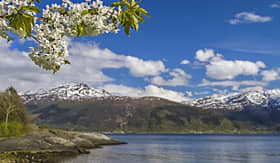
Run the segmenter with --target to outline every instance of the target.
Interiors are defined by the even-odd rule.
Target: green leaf
[[[23,25],[24,28],[23,28],[27,36],[31,37],[32,27],[33,24],[34,26],[34,20],[33,16],[27,14],[23,14],[23,23],[24,27]]]
[[[122,0],[122,2],[123,2],[127,5],[129,6],[130,4],[130,2],[126,0]]]
[[[98,14],[98,10],[96,9],[90,9],[87,11],[91,14]]]
[[[144,19],[142,15],[139,11],[136,11],[135,14],[135,16],[139,19],[140,23],[144,23]]]
[[[41,12],[38,7],[32,6],[26,6],[22,7],[23,10],[27,10],[30,11],[41,14]]]
[[[132,16],[133,26],[136,32],[138,32],[139,27],[138,20],[133,14]]]
[[[131,0],[130,2],[131,6],[134,6],[136,4],[135,0]]]
[[[123,26],[124,25],[126,17],[125,14],[125,12],[121,12],[120,17],[120,22]]]
[[[114,2],[110,5],[113,7],[119,7],[117,6],[125,7],[127,5],[125,3],[121,2]]]
[[[17,13],[19,14],[15,14],[8,17],[9,22],[9,26],[15,29],[16,30],[18,30],[23,29],[25,33],[25,35],[31,37],[32,27],[33,24],[34,26],[34,20],[33,16],[23,13]]]
[[[124,27],[125,34],[126,33],[129,37],[130,33],[130,25],[128,24],[127,23]]]
[[[143,1],[141,0],[137,2],[136,1],[135,5],[132,6],[132,8],[139,8],[139,4]]]
[[[90,12],[87,10],[83,10],[81,14],[83,16],[88,14]]]
[[[29,2],[34,3],[36,1],[38,3],[40,3],[40,0],[32,0]]]
[[[122,8],[122,10],[120,14],[119,19],[121,25],[124,29],[124,32],[128,35],[130,35],[130,31],[131,29],[136,31],[136,33],[139,29],[139,23],[145,23],[144,18],[144,16],[150,17],[149,13],[144,9],[139,7],[140,2],[141,4],[141,0],[136,2],[136,0],[120,0],[117,2],[115,2],[111,5],[114,6],[121,6]]]
[[[67,64],[71,64],[71,62],[67,60],[64,60],[64,63]]]
[[[54,74],[58,71],[59,71],[61,66],[57,65],[56,66],[54,70],[53,68],[53,74]]]
[[[139,11],[146,16],[150,18],[151,17],[147,11],[143,8],[139,8]]]
[[[77,36],[77,37],[81,36],[84,31],[84,29],[82,25],[83,24],[80,24],[76,26]]]

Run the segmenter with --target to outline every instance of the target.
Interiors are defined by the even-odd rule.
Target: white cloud
[[[186,95],[189,97],[192,97],[193,95],[194,94],[190,91],[186,91]]]
[[[161,61],[154,61],[148,60],[150,61],[145,61],[141,59],[135,57],[129,56],[127,56],[125,60],[125,65],[130,71],[133,76],[137,77],[154,76],[161,74],[162,72],[166,72],[167,71],[163,62]]]
[[[190,100],[190,98],[186,97],[184,93],[178,92],[171,90],[169,90],[152,85],[150,85],[145,87],[145,95],[148,96],[153,96],[158,97],[165,98],[169,100],[177,102],[181,102]]]
[[[268,16],[264,16],[258,15],[254,13],[250,12],[240,12],[235,15],[234,19],[231,19],[229,22],[229,23],[235,25],[233,24],[248,23],[263,23],[267,22],[272,21],[272,17]]]
[[[216,92],[215,95],[225,95],[229,93],[230,92],[226,89],[221,89],[223,90],[214,88],[211,90],[214,92]]]
[[[200,91],[199,92],[195,92],[193,93],[197,96],[203,95],[207,95],[211,93],[208,91]]]
[[[84,56],[92,58],[91,62],[99,68],[128,68],[132,75],[136,77],[155,76],[167,71],[163,62],[161,61],[154,61],[150,60],[146,61],[136,57],[131,56],[119,55],[114,53],[108,49],[101,49],[96,46],[92,44],[87,44],[75,42],[76,43],[72,43],[72,45],[70,49],[70,53],[74,54],[72,55]]]
[[[277,3],[271,4],[270,7],[273,8],[280,8],[280,3],[279,2]]]
[[[196,53],[196,59],[197,59],[202,62],[206,62],[206,75],[209,77],[213,79],[222,80],[228,80],[233,79],[237,76],[242,75],[257,75],[261,68],[265,68],[266,66],[263,62],[259,61],[255,62],[239,60],[231,61],[233,60],[228,60],[224,59],[222,54],[216,53],[218,54],[215,54],[213,49],[206,49],[205,51],[203,50],[198,50]]]
[[[255,63],[250,61],[245,61],[237,60],[235,61],[225,60],[221,59],[223,60],[211,61],[210,64],[206,65],[207,72],[206,73],[208,77],[215,79],[222,80],[229,79],[233,79],[237,76],[242,75],[257,75],[260,70],[260,69],[265,67],[264,63],[259,61]]]
[[[108,84],[107,85],[101,86],[100,89],[103,89],[109,92],[114,95],[119,96],[124,96],[139,97],[143,96],[144,93],[143,90],[136,88],[126,86],[122,85]]]
[[[260,91],[264,90],[264,88],[260,86],[257,86],[253,87],[248,87],[241,90],[239,91],[242,92],[255,91]]]
[[[190,61],[188,60],[184,60],[180,62],[180,64],[185,65],[190,64]]]
[[[202,62],[206,62],[207,61],[211,58],[215,56],[214,51],[213,49],[206,49],[204,50],[198,50],[196,53],[196,59]]]
[[[151,83],[161,86],[185,86],[189,85],[187,79],[190,79],[191,77],[191,75],[187,74],[181,69],[175,69],[169,73],[169,75],[173,78],[171,79],[165,80],[163,77],[159,76],[157,76],[151,79]]]
[[[6,44],[4,40],[0,40],[1,44],[0,50],[2,59],[0,61],[0,80],[1,84],[0,89],[3,90],[9,86],[13,86],[20,90],[33,89],[48,87],[58,84],[62,82],[71,81],[82,81],[90,83],[100,83],[114,80],[107,76],[102,73],[101,68],[96,67],[95,61],[90,57],[82,55],[84,56],[71,55],[70,58],[74,62],[70,65],[66,65],[59,72],[54,75],[53,76],[52,72],[43,70],[35,65],[29,58],[27,54],[16,50],[11,51],[9,48],[9,44]],[[106,52],[103,53],[106,54]]]
[[[1,57],[0,64],[0,90],[3,90],[10,86],[13,86],[19,90],[25,90],[49,87],[62,83],[75,81],[76,82],[84,82],[97,85],[106,82],[113,81],[114,79],[104,74],[103,69],[111,68],[115,69],[126,68],[130,71],[133,76],[149,76],[158,75],[162,72],[167,71],[164,64],[160,61],[147,61],[134,57],[116,54],[108,49],[102,49],[91,43],[83,43],[71,42],[69,50],[69,60],[73,63],[63,66],[60,71],[53,75],[52,72],[43,70],[35,65],[29,58],[27,54],[17,50],[9,50],[10,44],[7,44],[5,40],[0,39],[0,53]]]
[[[166,89],[158,87],[153,85],[149,85],[142,89],[135,88],[122,85],[118,85],[110,84],[111,85],[107,85],[100,87],[100,88],[104,89],[109,92],[115,95],[123,96],[140,97],[149,96],[165,98],[166,99],[177,102],[187,101],[191,99],[187,97],[186,97],[184,93],[178,92],[171,90]]]
[[[210,86],[227,87],[232,87],[232,90],[238,90],[240,86],[265,86],[269,83],[265,82],[255,81],[251,80],[247,81],[232,81],[228,80],[224,81],[217,81],[215,82],[209,81],[205,79],[203,79],[201,84],[198,85],[201,87]]]
[[[261,80],[269,82],[272,81],[279,80],[280,79],[279,72],[278,72],[274,70],[265,70],[267,71],[262,71],[261,74],[263,77],[263,79]]]

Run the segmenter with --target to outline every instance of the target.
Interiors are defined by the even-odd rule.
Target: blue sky
[[[279,88],[280,70],[279,62],[280,56],[280,1],[272,0],[261,1],[237,0],[214,0],[210,1],[200,0],[190,0],[186,1],[178,0],[169,1],[165,0],[159,1],[143,0],[142,7],[148,10],[152,18],[147,20],[147,24],[141,24],[139,33],[133,32],[129,38],[122,31],[118,34],[108,34],[96,37],[81,38],[72,40],[72,53],[79,53],[76,49],[85,50],[89,53],[109,54],[119,62],[110,62],[117,66],[95,66],[107,61],[97,59],[98,62],[88,62],[89,67],[84,68],[74,65],[75,69],[81,68],[80,75],[74,78],[72,73],[63,70],[54,76],[49,72],[44,76],[37,76],[41,79],[35,79],[29,70],[25,77],[13,75],[4,78],[14,78],[8,82],[3,87],[11,83],[21,90],[51,86],[59,83],[77,81],[83,81],[95,87],[104,88],[111,92],[130,95],[153,95],[154,90],[158,94],[174,94],[174,98],[179,97],[194,98],[208,95],[238,91],[250,87]],[[14,53],[25,51],[28,44],[17,41],[8,50]],[[101,80],[87,79],[92,73],[100,74],[104,77],[95,76]],[[90,65],[93,65],[94,72],[81,74],[84,69],[91,69]],[[148,66],[147,71],[152,73],[140,72],[141,66]],[[43,72],[34,65],[34,74]],[[188,60],[189,64],[179,64],[184,60]],[[109,4],[114,1],[106,0],[104,4]],[[73,65],[76,59],[74,56],[72,61]],[[2,48],[2,52],[8,48]],[[33,64],[27,60],[26,63]],[[17,67],[22,70],[22,67]]]

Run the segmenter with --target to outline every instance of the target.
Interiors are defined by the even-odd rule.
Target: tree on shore
[[[32,47],[29,56],[35,64],[47,70],[52,70],[54,73],[59,70],[62,65],[69,64],[68,58],[67,42],[65,38],[71,38],[85,36],[95,36],[111,32],[116,33],[120,31],[120,27],[122,27],[127,35],[129,35],[131,30],[139,31],[139,23],[145,23],[144,16],[151,17],[145,9],[140,7],[140,1],[136,2],[135,0],[119,0],[110,6],[105,6],[101,0],[87,0],[84,2],[78,3],[74,3],[69,0],[63,0],[63,4],[55,4],[47,5],[42,11],[37,7],[41,0],[2,0],[0,3],[0,37],[7,39],[9,41],[14,39],[10,33],[13,33],[24,39],[32,38],[36,41],[36,47]]]
[[[10,117],[11,119],[17,120],[24,124],[27,123],[27,114],[25,110],[24,106],[20,97],[17,93],[17,92],[14,88],[10,87],[3,93],[1,93],[0,98],[0,114],[4,115],[3,116],[3,120],[5,124],[5,129],[7,129]]]

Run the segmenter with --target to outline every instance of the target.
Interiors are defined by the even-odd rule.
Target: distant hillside
[[[142,98],[138,99],[126,97],[127,98],[97,100],[77,101],[66,101],[54,102],[49,104],[31,105],[25,105],[31,113],[32,112],[35,122],[42,125],[47,125],[51,127],[73,130],[91,131],[112,132],[145,133],[195,133],[199,132],[216,133],[233,133],[244,132],[248,133],[253,132],[276,132],[280,131],[280,112],[278,111],[257,110],[235,111],[219,111],[205,110],[180,104],[157,98]]]
[[[84,84],[76,84],[63,85],[49,90],[42,90],[34,92],[26,92],[21,95],[29,112],[32,113],[33,121],[41,125],[64,129],[88,131],[143,133],[196,133],[200,132],[207,133],[237,133],[241,132],[245,133],[260,132],[280,132],[280,124],[279,97],[280,93],[276,90],[272,91],[261,90],[238,93],[226,96],[215,96],[194,100],[188,105],[183,104],[156,97],[146,97],[138,98],[114,96],[104,90],[100,90],[92,88]]]

